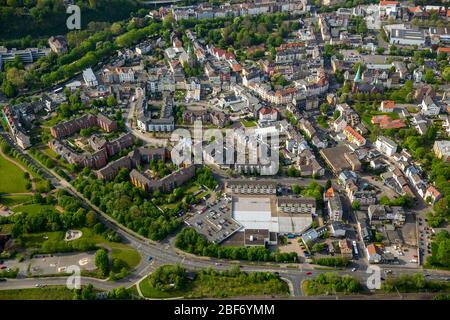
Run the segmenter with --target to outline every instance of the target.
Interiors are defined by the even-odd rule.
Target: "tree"
[[[90,210],[86,215],[86,222],[88,227],[93,227],[97,222],[97,217],[94,211]]]
[[[322,114],[326,115],[330,109],[331,108],[329,104],[327,103],[322,103],[320,106],[320,110],[322,113]]]
[[[8,98],[12,98],[16,96],[17,94],[17,90],[15,86],[9,81],[4,81],[2,85],[2,90],[6,97],[7,96]]]
[[[443,79],[447,82],[450,82],[450,66],[447,67],[446,66],[442,74]]]
[[[340,117],[341,113],[339,110],[335,110],[333,113],[333,120],[335,120]]]
[[[424,79],[426,83],[431,84],[433,84],[435,82],[435,78],[434,73],[432,69],[427,69],[425,73]]]
[[[300,194],[302,189],[301,188],[299,185],[292,185],[291,190],[292,188],[292,192],[296,194]]]
[[[109,299],[126,300],[131,298],[131,296],[130,292],[126,289],[122,287],[121,287],[113,289],[110,293],[109,291],[108,297]]]
[[[102,276],[107,276],[109,272],[109,257],[107,251],[104,249],[101,249],[97,250],[95,258],[95,264],[96,266],[99,270]]]
[[[110,95],[107,99],[107,104],[109,107],[113,107],[117,105],[117,102],[115,97],[113,96],[115,95]]]
[[[360,208],[360,202],[356,200],[354,201],[353,201],[351,205],[353,210],[359,210]]]

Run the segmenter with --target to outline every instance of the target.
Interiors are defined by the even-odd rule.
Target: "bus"
[[[60,87],[56,89],[52,92],[55,94],[56,94],[62,91],[63,89],[63,87]]]
[[[353,251],[354,251],[353,253],[355,257],[358,257],[358,250],[357,245],[355,240],[354,239],[352,243],[353,247]]]

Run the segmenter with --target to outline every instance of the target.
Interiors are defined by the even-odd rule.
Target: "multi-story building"
[[[389,157],[396,153],[397,149],[397,144],[393,141],[390,139],[383,136],[379,136],[375,143],[377,150]]]
[[[349,126],[348,126],[344,128],[343,132],[346,136],[348,140],[349,141],[357,145],[358,146],[362,146],[366,144],[366,139],[357,132],[356,130]]]
[[[256,181],[241,179],[237,180],[228,180],[226,183],[226,188],[229,192],[237,194],[276,194],[277,190],[277,183],[270,181],[264,181],[260,180]]]
[[[444,160],[442,161],[450,162],[450,141],[440,140],[437,141],[436,140],[433,146],[433,150],[437,158]]]
[[[316,202],[314,198],[306,197],[297,198],[291,197],[277,197],[277,210],[280,212],[291,213],[316,214]]]
[[[101,128],[108,133],[117,130],[117,122],[108,118],[102,114],[94,115],[89,113],[81,116],[81,117],[70,120],[56,125],[50,128],[50,132],[54,138],[59,139],[69,136],[83,129],[92,127],[97,126]]]

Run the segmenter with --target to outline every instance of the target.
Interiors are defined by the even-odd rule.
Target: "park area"
[[[0,300],[72,300],[74,295],[72,291],[63,286],[51,286],[43,288],[17,289],[7,290],[0,290]]]
[[[287,284],[277,276],[269,273],[260,272],[252,273],[245,273],[238,270],[233,270],[220,272],[212,270],[203,270],[199,272],[188,272],[178,266],[162,266],[138,284],[142,295],[147,298],[165,299],[178,297],[191,298],[216,298],[239,297],[258,297],[270,295],[270,296],[285,297],[289,296],[289,289]]]
[[[0,155],[0,193],[24,193],[28,192],[26,186],[29,180],[25,178],[24,173],[21,169],[2,155]]]

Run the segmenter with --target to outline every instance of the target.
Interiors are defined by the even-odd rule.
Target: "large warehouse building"
[[[236,195],[232,197],[232,213],[234,219],[243,225],[244,229],[267,229],[271,232],[286,234],[290,233],[295,234],[300,234],[312,225],[312,217],[315,213],[315,200],[312,198],[279,197],[271,196],[256,196]]]

